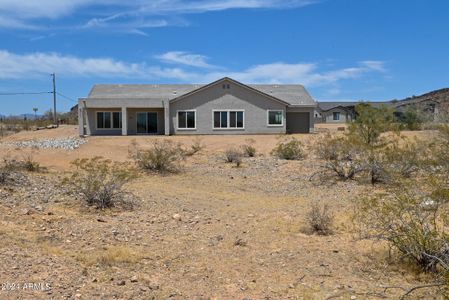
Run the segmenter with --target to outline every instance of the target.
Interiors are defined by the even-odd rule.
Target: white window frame
[[[95,124],[96,130],[121,130],[123,127],[123,123],[122,126],[117,128],[113,127],[113,113],[119,113],[120,119],[119,123],[122,123],[122,111],[95,111]],[[111,115],[111,127],[105,128],[99,128],[98,125],[98,113],[110,113]],[[104,119],[103,122],[104,124]]]
[[[215,109],[213,110],[212,111],[212,129],[215,130],[245,130],[245,110],[243,109]],[[230,127],[230,112],[243,112],[243,127]],[[227,127],[215,127],[214,116],[215,112],[226,112],[227,114]]]
[[[196,109],[192,109],[194,110],[177,110],[176,113],[176,126],[177,130],[182,131],[192,131],[197,130],[197,113]],[[193,128],[179,128],[179,112],[194,112],[195,118],[194,117],[195,127]],[[187,117],[186,119],[186,127],[187,125]]]
[[[340,121],[341,119],[341,112],[333,112],[332,115],[333,118],[331,119],[334,121]],[[336,120],[335,115],[338,114],[338,118]]]
[[[267,126],[270,127],[283,127],[284,125],[284,118],[285,120],[284,114],[284,110],[267,110]],[[280,124],[271,124],[269,123],[270,119],[269,121],[269,116],[270,112],[281,112],[282,114],[282,123]]]

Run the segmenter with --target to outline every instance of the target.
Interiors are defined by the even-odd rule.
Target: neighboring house
[[[316,113],[316,117],[315,121],[318,123],[344,123],[352,121],[355,117],[355,106],[359,102],[321,102],[317,104]]]
[[[364,102],[370,104],[375,107],[386,106],[393,110],[396,117],[400,117],[406,110],[410,109],[418,111],[424,119],[435,120],[449,117],[449,89],[440,89],[418,96],[411,97],[401,100],[395,100],[384,102]],[[318,102],[317,107],[314,113],[315,119],[315,123],[343,123],[356,119],[355,106],[361,102]]]
[[[80,98],[78,103],[80,135],[119,135],[158,134],[162,135],[183,134],[266,134],[301,133],[314,132],[314,110],[317,105],[302,85],[246,85],[229,78],[224,78],[207,85],[183,84],[142,84],[138,85],[118,84],[106,84],[94,85],[87,98]]]
[[[363,103],[367,103],[375,107],[381,107],[382,105],[389,106],[392,104],[389,102],[364,102],[360,101],[358,102],[321,102],[317,103],[317,107],[315,113],[317,117],[315,119],[315,123],[343,123],[350,122],[356,118],[356,113],[355,108],[357,104]]]

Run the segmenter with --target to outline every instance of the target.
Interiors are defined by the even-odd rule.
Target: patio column
[[[78,114],[79,128],[79,134],[82,138],[85,134],[84,129],[84,108],[79,106],[81,105],[79,104]]]
[[[127,107],[123,107],[121,108],[122,118],[122,135],[124,136],[128,135],[128,129],[127,122],[128,124],[127,111]]]
[[[169,100],[167,99],[168,100],[164,100],[164,119],[165,135],[170,135],[170,119],[169,104]]]

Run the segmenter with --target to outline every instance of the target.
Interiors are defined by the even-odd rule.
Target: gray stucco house
[[[94,85],[87,98],[80,98],[78,102],[80,135],[125,135],[148,134],[170,135],[181,134],[265,134],[304,133],[313,132],[314,126],[314,111],[316,106],[315,102],[302,85],[246,85],[230,78],[224,78],[206,85],[187,84],[141,84],[137,85],[121,84],[104,84]]]
[[[320,102],[317,106],[315,113],[315,123],[342,123],[351,122],[355,117],[355,107],[359,102]]]

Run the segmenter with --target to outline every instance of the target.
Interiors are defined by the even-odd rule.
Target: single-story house
[[[357,102],[320,102],[317,106],[315,113],[315,123],[344,123],[352,121],[355,117],[355,105],[357,105]]]
[[[267,134],[306,133],[313,132],[314,126],[314,111],[316,106],[315,102],[302,85],[260,84],[247,85],[227,77],[206,85],[188,84],[98,84],[93,86],[87,98],[80,98],[78,102],[80,135],[125,135],[148,134],[170,135],[183,134]]]
[[[356,113],[355,108],[356,105],[362,103],[361,101],[359,102],[318,102],[315,112],[315,123],[344,123],[353,121],[356,117]],[[375,107],[379,107],[382,105],[390,105],[386,102],[365,102],[370,104]]]

